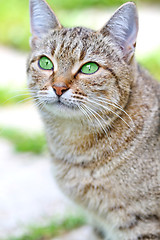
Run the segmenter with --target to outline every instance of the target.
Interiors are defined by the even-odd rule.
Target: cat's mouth
[[[45,105],[45,109],[52,115],[62,118],[68,118],[75,119],[80,118],[82,114],[80,110],[79,109],[78,104],[76,104],[72,102],[67,101],[63,101],[57,100],[58,101],[50,102],[48,101]],[[43,109],[42,110],[43,112]]]
[[[49,105],[49,107],[56,107],[57,109],[64,110],[62,109],[66,110],[69,109],[78,110],[78,105],[74,102],[70,100],[66,99],[68,100],[59,98],[55,101],[53,102],[47,102],[47,105]]]
[[[71,102],[66,102],[68,101],[64,102],[63,102],[59,100],[55,103],[58,107],[63,107],[61,108],[65,107],[63,108],[77,109],[78,107],[78,106]]]

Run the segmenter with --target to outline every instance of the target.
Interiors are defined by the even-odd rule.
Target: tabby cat
[[[95,31],[84,27],[66,28],[62,26],[52,10],[44,0],[30,0],[31,30],[32,34],[31,45],[31,53],[27,63],[28,85],[37,105],[44,123],[47,140],[53,162],[55,178],[64,193],[85,209],[92,217],[101,230],[96,232],[104,234],[97,234],[97,239],[100,235],[104,239],[117,240],[160,239],[160,85],[141,67],[137,64],[134,57],[138,27],[138,18],[135,3],[129,2],[121,6],[101,30]]]

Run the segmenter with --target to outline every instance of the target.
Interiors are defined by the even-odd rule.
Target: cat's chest
[[[70,124],[65,127],[64,123],[61,124],[62,127],[51,126],[47,126],[46,129],[46,134],[48,142],[49,149],[51,154],[54,159],[58,159],[63,162],[67,162],[75,164],[76,163],[87,163],[92,161],[97,158],[99,151],[100,153],[99,146],[101,145],[101,141],[97,142],[95,147],[95,139],[91,136],[90,136],[88,131],[86,129],[80,128],[78,125],[74,126],[74,124]]]
[[[118,187],[116,181],[113,182],[114,176],[109,176],[105,173],[106,169],[104,169],[104,173],[102,170],[85,167],[80,164],[73,164],[61,162],[58,160],[54,159],[53,164],[54,174],[57,181],[64,193],[69,197],[95,213],[100,210],[102,215],[106,216],[107,212],[111,210],[114,204],[115,207],[120,205],[120,202],[123,202],[123,198],[120,192],[124,190],[124,186],[119,183]],[[116,170],[115,173],[116,175]]]
[[[54,158],[54,174],[58,184],[63,192],[71,199],[75,201],[79,205],[83,207],[93,218],[97,219],[97,216],[99,216],[98,220],[104,227],[107,232],[109,232],[114,229],[114,235],[117,236],[117,228],[122,220],[118,215],[121,210],[121,206],[125,206],[125,202],[123,197],[121,193],[123,190],[123,186],[117,185],[114,180],[113,183],[113,178],[107,177],[105,179],[104,175],[96,178],[91,170],[83,167],[71,166],[67,164],[63,164],[57,163]],[[96,171],[98,177],[101,174]],[[113,212],[116,208],[116,214]],[[113,235],[113,233],[110,234]]]

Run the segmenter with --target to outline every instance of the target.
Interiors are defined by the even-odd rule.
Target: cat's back
[[[140,116],[143,120],[143,126],[140,133],[141,141],[137,144],[142,145],[143,152],[139,156],[143,159],[144,158],[148,159],[148,161],[153,162],[157,161],[157,163],[160,169],[160,83],[151,76],[146,69],[145,69],[139,65],[138,64],[137,72],[138,76],[137,77],[137,86],[134,88],[137,88],[136,98],[139,103],[139,110],[140,112],[142,108],[141,116]],[[139,152],[142,149],[138,146]],[[142,156],[145,155],[145,157]]]

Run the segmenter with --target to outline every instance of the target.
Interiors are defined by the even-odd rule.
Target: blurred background
[[[89,239],[88,235],[91,231],[89,227],[85,225],[86,218],[82,211],[76,207],[65,198],[58,188],[52,177],[51,165],[47,151],[43,130],[43,126],[28,92],[26,84],[26,62],[29,51],[30,28],[29,23],[29,0],[0,0],[0,240],[48,240],[55,239],[82,240]],[[136,0],[139,14],[139,30],[136,55],[138,62],[148,69],[155,78],[160,81],[160,32],[159,28],[160,22],[160,0]],[[60,21],[65,27],[78,26],[84,26],[99,29],[104,25],[117,8],[126,1],[120,0],[49,0],[47,1],[54,10]]]

